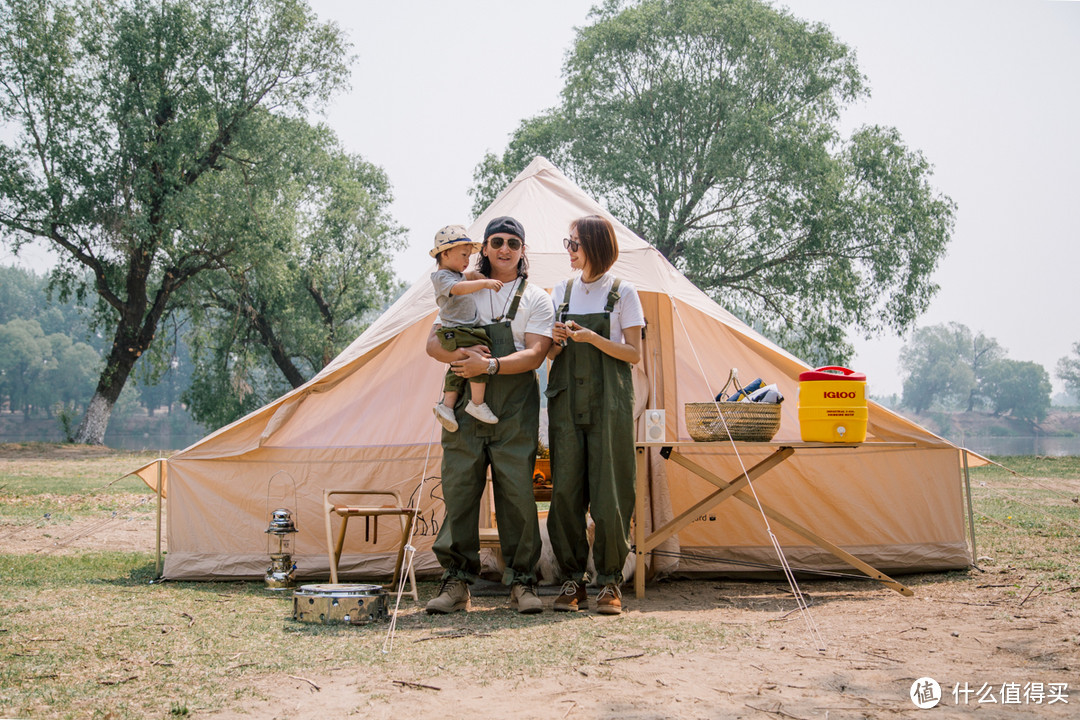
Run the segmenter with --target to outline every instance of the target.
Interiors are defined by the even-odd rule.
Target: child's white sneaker
[[[452,408],[450,408],[440,402],[434,406],[433,411],[439,423],[449,432],[456,432],[459,426]]]
[[[486,403],[483,403],[479,405],[475,404],[470,400],[465,409],[466,412],[478,420],[488,424],[495,424],[499,422],[499,418],[495,416]]]

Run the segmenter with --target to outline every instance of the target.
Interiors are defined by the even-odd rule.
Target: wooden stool
[[[388,589],[396,590],[401,574],[405,551],[417,511],[413,508],[401,506],[400,498],[396,492],[377,490],[324,490],[324,508],[326,536],[332,584],[338,584],[338,566],[349,518],[354,517],[365,517],[365,540],[370,539],[371,544],[377,543],[379,517],[388,515],[400,517],[401,535],[392,583]],[[358,496],[382,496],[393,500],[393,505],[348,505],[334,504],[330,498],[337,495]],[[411,595],[414,601],[418,601],[418,596],[414,571],[410,563],[408,570],[408,577],[411,588],[406,594]],[[335,539],[332,529],[331,516],[337,514],[341,519],[341,525]]]
[[[493,527],[491,528],[480,528],[479,533],[479,544],[481,548],[487,548],[499,550],[501,547],[497,528]]]

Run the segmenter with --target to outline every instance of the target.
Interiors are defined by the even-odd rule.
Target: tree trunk
[[[132,341],[127,338],[139,336],[138,329],[131,331],[121,322],[116,331],[112,350],[108,357],[106,365],[100,376],[95,393],[88,406],[86,414],[75,436],[75,443],[94,445],[103,445],[112,410],[126,382],[135,363],[149,343]]]
[[[89,404],[86,413],[74,439],[75,443],[95,445],[103,445],[108,423],[115,400],[109,402],[99,389],[94,395]]]

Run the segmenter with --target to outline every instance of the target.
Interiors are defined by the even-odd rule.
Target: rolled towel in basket
[[[756,402],[777,404],[783,402],[783,396],[780,392],[776,384],[771,384],[758,389],[742,399],[742,402]]]

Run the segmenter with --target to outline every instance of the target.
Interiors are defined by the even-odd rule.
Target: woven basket
[[[732,440],[764,442],[770,441],[779,430],[781,404],[746,402],[706,402],[704,403],[686,403],[684,407],[685,419],[688,431],[693,440],[702,442],[727,441],[729,430]]]

